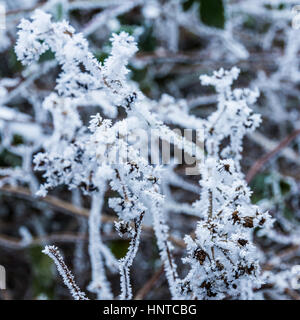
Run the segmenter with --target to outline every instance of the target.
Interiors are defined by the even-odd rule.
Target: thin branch
[[[145,284],[138,292],[136,295],[135,300],[143,300],[151,290],[164,272],[164,268],[162,265],[154,274]]]
[[[102,210],[104,202],[104,197],[106,189],[106,185],[105,181],[102,181],[103,186],[99,190],[97,193],[93,193],[92,196],[91,206],[88,225],[89,229],[89,249],[88,247],[91,263],[91,267],[92,279],[88,287],[89,291],[93,292],[97,294],[97,299],[102,300],[109,300],[113,299],[113,293],[112,295],[110,284],[107,279],[105,272],[104,262],[104,258],[101,249],[103,245],[102,237],[101,232],[101,220]]]
[[[84,292],[82,292],[75,282],[74,277],[72,273],[68,268],[65,263],[57,247],[53,246],[46,246],[44,250],[42,252],[49,256],[55,263],[57,267],[58,271],[62,277],[65,284],[68,288],[70,292],[75,300],[89,300]]]
[[[277,141],[270,139],[261,133],[259,132],[253,132],[249,137],[250,139],[264,149],[265,149],[265,152],[269,152],[273,150],[279,143],[279,141]],[[298,153],[296,152],[291,148],[287,146],[281,151],[281,155],[287,159],[288,160],[300,165],[300,158]]]
[[[59,199],[53,196],[37,197],[31,193],[28,188],[19,187],[5,186],[0,188],[0,193],[8,195],[12,195],[26,200],[39,202],[44,203],[48,205],[53,209],[63,213],[71,214],[77,216],[82,216],[86,218],[89,216],[89,210],[75,206],[65,201]],[[103,222],[114,222],[115,220],[114,218],[107,215],[102,216]]]
[[[129,269],[131,266],[136,255],[138,249],[143,220],[144,219],[145,211],[142,211],[138,219],[135,220],[134,233],[134,234],[130,242],[130,245],[125,257],[120,260],[120,264],[119,269],[120,267],[121,283],[121,294],[120,299],[123,300],[128,300],[132,299],[132,291],[130,282]]]
[[[211,218],[212,218],[213,210],[213,195],[211,190],[210,188],[208,192],[209,196],[209,200],[208,213],[208,217]]]
[[[248,173],[247,172],[246,180],[248,183],[251,182],[254,177],[262,168],[267,162],[284,148],[296,138],[300,133],[300,129],[297,129],[279,143],[277,147],[276,147],[271,151],[262,156],[260,159],[258,159],[250,169]]]
[[[75,206],[65,201],[59,199],[53,196],[47,196],[43,198],[34,196],[28,188],[18,187],[5,186],[0,188],[0,193],[7,195],[12,196],[18,197],[32,202],[35,201],[47,204],[54,210],[56,210],[61,213],[74,215],[75,216],[81,216],[85,218],[89,218],[89,210]],[[170,242],[171,241],[176,245],[181,248],[185,248],[186,246],[184,241],[178,238],[169,235]],[[103,223],[109,222],[114,223],[118,219],[107,214],[101,213],[101,219]],[[144,224],[143,229],[148,232],[153,232],[153,228]]]
[[[5,235],[0,235],[0,246],[3,246],[12,249],[23,249],[29,246],[33,245],[37,245],[50,242],[64,242],[66,243],[71,242],[71,243],[79,241],[86,241],[87,239],[87,235],[85,234],[69,233],[56,233],[49,235],[40,237],[36,237],[31,240],[30,242],[26,243],[23,242],[23,241],[16,238]]]

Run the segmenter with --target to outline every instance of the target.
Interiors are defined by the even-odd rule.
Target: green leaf
[[[115,240],[110,242],[110,248],[112,252],[117,259],[119,259],[123,258],[126,254],[128,250],[129,244],[129,240]]]
[[[201,21],[205,24],[214,27],[223,29],[225,24],[225,18],[223,1],[221,0],[200,0],[200,8],[199,6],[200,13],[199,11]]]
[[[199,17],[201,21],[205,24],[209,26],[223,29],[225,24],[225,17],[223,1],[221,0],[185,0],[182,4],[183,10],[186,11],[190,9],[194,4],[199,6]]]

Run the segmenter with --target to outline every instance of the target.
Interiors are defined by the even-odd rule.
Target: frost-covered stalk
[[[120,300],[128,300],[132,299],[132,290],[130,282],[129,268],[130,268],[136,255],[140,241],[140,237],[142,229],[142,225],[145,212],[143,211],[138,218],[135,219],[132,234],[131,236],[132,238],[130,242],[129,248],[127,252],[125,257],[121,259],[119,263],[121,286],[121,291]]]
[[[74,277],[71,272],[66,265],[57,247],[53,246],[46,246],[44,250],[43,249],[43,253],[47,254],[55,263],[58,271],[63,279],[64,282],[70,291],[70,292],[75,300],[89,300],[84,292],[82,292],[75,282]]]
[[[75,245],[73,264],[74,266],[74,271],[75,275],[82,274],[80,273],[86,272],[87,268],[86,258],[85,251],[85,242],[81,241],[77,241]],[[77,220],[78,225],[79,233],[83,235],[87,234],[88,230],[88,223],[86,219],[82,217],[78,217]],[[72,191],[72,203],[78,207],[82,208],[82,198],[79,189],[76,189]]]
[[[174,260],[172,252],[173,247],[169,240],[168,226],[165,220],[164,213],[162,210],[162,204],[158,202],[151,208],[153,219],[153,225],[155,233],[157,239],[157,243],[160,253],[161,259],[163,263],[167,279],[169,284],[169,288],[173,299],[181,299],[182,297],[179,291],[179,278],[177,272],[177,266]]]
[[[232,82],[237,78],[239,70],[234,68],[230,71],[221,70],[210,76],[201,76],[202,83],[206,85],[214,85],[218,93],[218,109],[208,119],[206,126],[206,139],[205,143],[208,156],[200,167],[201,177],[200,185],[202,189],[200,195],[200,200],[194,203],[194,207],[201,211],[204,219],[198,222],[195,238],[187,235],[185,239],[187,246],[188,256],[183,261],[191,266],[191,270],[182,283],[182,289],[188,297],[200,299],[222,299],[226,297],[248,299],[253,298],[253,289],[261,286],[260,270],[257,250],[253,243],[253,230],[257,227],[263,228],[270,226],[271,220],[268,213],[260,211],[259,207],[251,204],[250,197],[251,193],[241,172],[239,162],[242,149],[242,139],[246,132],[253,130],[259,123],[259,117],[252,112],[248,105],[255,102],[258,93],[247,90],[231,89]]]
[[[253,230],[257,227],[265,227],[269,222],[269,214],[261,213],[258,207],[251,204],[250,197],[250,191],[245,182],[240,177],[232,160],[217,160],[209,157],[205,162],[201,169],[203,177],[201,184],[203,189],[200,202],[195,203],[195,207],[203,213],[204,217],[203,221],[198,222],[195,239],[186,235],[185,240],[189,255],[183,261],[191,265],[191,271],[184,281],[183,287],[185,292],[198,299],[205,299],[209,298],[222,299],[226,296],[252,299],[253,288],[261,286],[257,249],[253,243]]]
[[[105,271],[101,249],[102,242],[101,237],[101,215],[103,204],[103,200],[105,192],[105,183],[103,180],[103,184],[100,190],[92,195],[90,215],[89,218],[89,252],[91,261],[92,275],[92,280],[88,287],[90,291],[97,294],[97,298],[101,300],[114,298],[111,292],[110,285],[105,276]]]

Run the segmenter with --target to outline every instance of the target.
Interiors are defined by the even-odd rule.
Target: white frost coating
[[[112,48],[111,55],[106,59],[105,64],[104,73],[105,77],[109,79],[110,82],[118,80],[122,82],[126,79],[126,74],[130,71],[125,67],[128,63],[130,58],[135,54],[137,50],[137,46],[135,42],[133,37],[122,31],[119,35],[114,34],[110,40],[112,44]]]
[[[182,299],[183,297],[180,291],[179,286],[179,279],[177,271],[177,266],[174,261],[172,251],[173,251],[173,247],[171,243],[168,239],[169,235],[168,233],[169,229],[166,223],[165,218],[162,211],[160,207],[162,205],[158,200],[153,207],[152,210],[153,221],[153,225],[155,233],[157,240],[157,244],[159,248],[161,259],[163,262],[165,271],[169,286],[171,294],[173,299]]]
[[[245,134],[254,130],[260,124],[260,117],[250,109],[258,97],[258,90],[232,89],[233,81],[238,78],[239,71],[236,67],[228,71],[221,69],[210,76],[201,76],[202,85],[211,85],[216,88],[218,100],[217,110],[204,120],[190,114],[188,104],[183,100],[178,100],[164,94],[158,102],[146,98],[133,83],[127,80],[128,69],[127,64],[138,49],[133,37],[124,32],[111,36],[112,48],[110,56],[102,63],[98,62],[89,50],[87,41],[66,22],[52,22],[50,15],[37,10],[31,20],[22,20],[16,52],[19,59],[31,68],[44,52],[51,50],[62,70],[57,81],[56,90],[46,97],[42,104],[43,110],[52,114],[53,130],[43,143],[44,150],[34,157],[35,169],[43,172],[44,183],[38,194],[44,197],[49,190],[61,185],[80,191],[91,199],[89,222],[89,249],[92,271],[92,278],[88,289],[96,294],[98,299],[114,299],[105,274],[105,263],[108,268],[116,267],[116,261],[103,242],[101,236],[101,214],[107,185],[114,194],[108,198],[108,204],[119,216],[115,226],[120,236],[130,239],[129,251],[118,263],[121,279],[121,299],[132,299],[130,269],[138,249],[144,215],[151,215],[158,246],[173,299],[207,299],[224,298],[226,293],[235,298],[252,298],[252,289],[261,284],[260,271],[253,241],[253,229],[269,227],[271,220],[268,214],[250,203],[250,193],[240,168],[242,141]],[[131,138],[140,129],[171,142],[179,149],[192,156],[197,149],[202,156],[203,150],[192,142],[174,133],[169,126],[174,124],[195,129],[204,129],[207,138],[205,144],[207,155],[206,161],[199,167],[201,178],[199,185],[191,185],[174,172],[174,166],[169,165],[166,169],[147,163],[148,156],[140,153],[139,145],[147,143],[144,139],[138,143]],[[173,254],[173,247],[171,243],[168,215],[173,207],[194,215],[199,219],[194,238],[186,234],[187,255],[183,260],[189,272],[185,278],[180,278]],[[168,44],[171,51],[176,51],[177,43],[178,22],[175,18],[180,9],[178,0],[168,4],[169,11],[167,24],[172,30]],[[180,187],[199,195],[199,200],[192,205],[183,203],[177,205],[168,192],[170,185]],[[90,118],[89,126],[85,124],[78,107],[91,102],[95,103],[97,99],[104,100],[96,104],[101,106],[103,114],[97,113]],[[10,170],[6,181],[17,184],[22,175],[20,171]],[[120,106],[126,113],[121,121],[117,116]],[[225,33],[220,31],[220,38],[224,38]],[[237,56],[242,54],[233,48]],[[117,161],[111,161],[117,155]]]
[[[44,250],[42,252],[49,256],[55,263],[58,271],[61,276],[62,277],[65,284],[68,288],[69,289],[71,294],[75,300],[89,300],[86,296],[75,283],[74,277],[71,272],[66,265],[57,247],[53,246],[46,246]]]
[[[237,89],[231,90],[232,81],[237,79],[239,71],[236,67],[230,71],[219,70],[211,76],[201,76],[202,84],[215,86],[218,93],[218,109],[208,118],[206,126],[206,143],[207,156],[200,168],[202,177],[200,183],[201,189],[200,200],[194,203],[194,207],[203,213],[204,219],[199,221],[195,232],[196,236],[194,240],[188,235],[184,239],[187,245],[188,256],[182,260],[191,266],[190,272],[182,282],[182,288],[185,294],[192,298],[203,299],[222,299],[228,296],[243,299],[253,299],[253,289],[261,285],[260,272],[257,251],[253,243],[253,228],[258,227],[269,228],[273,222],[268,212],[261,212],[258,206],[252,205],[250,199],[251,193],[244,180],[239,163],[241,156],[243,135],[258,126],[260,120],[247,105],[255,103],[258,93],[254,91]],[[229,143],[224,143],[224,138],[230,138]]]
[[[128,300],[132,299],[132,290],[130,282],[129,269],[132,264],[137,252],[140,240],[141,229],[142,227],[143,219],[145,212],[141,212],[140,216],[134,222],[134,230],[131,235],[131,239],[128,250],[124,258],[120,259],[119,264],[120,273],[121,279],[121,291],[120,300]]]
[[[239,162],[241,158],[242,144],[242,139],[246,133],[254,131],[256,127],[260,124],[260,116],[252,111],[249,106],[253,105],[259,96],[259,93],[257,89],[253,91],[246,89],[236,89],[232,90],[231,86],[238,77],[240,70],[235,67],[229,71],[225,71],[222,69],[215,71],[211,77],[206,75],[199,77],[203,85],[214,85],[218,94],[218,109],[208,117],[205,127],[206,146],[208,154],[215,157],[221,152],[222,158],[231,158],[235,161],[235,165],[239,167]],[[220,145],[224,138],[230,138],[230,143],[220,151]]]
[[[92,280],[88,288],[90,291],[96,293],[98,300],[113,299],[110,287],[105,275],[105,271],[102,254],[101,253],[101,246],[102,242],[101,237],[101,213],[103,205],[103,199],[105,191],[105,184],[104,180],[102,188],[99,192],[92,194],[92,204],[89,219],[89,252],[91,260],[92,274]]]

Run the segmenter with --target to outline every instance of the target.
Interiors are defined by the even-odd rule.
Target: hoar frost
[[[48,191],[60,185],[66,185],[71,189],[78,189],[91,198],[91,209],[89,217],[89,249],[92,271],[92,278],[88,289],[96,294],[98,299],[112,299],[113,295],[106,274],[105,267],[109,260],[109,250],[101,240],[101,215],[106,191],[110,188],[116,195],[109,198],[108,204],[116,213],[119,220],[114,224],[120,236],[127,236],[130,242],[127,254],[119,262],[121,281],[121,299],[132,299],[130,269],[138,250],[144,221],[147,216],[151,216],[160,254],[172,296],[177,299],[220,299],[227,297],[246,299],[253,298],[253,290],[262,284],[257,249],[252,241],[254,228],[270,228],[272,220],[267,212],[262,211],[250,201],[251,192],[245,181],[240,165],[243,136],[256,129],[261,118],[250,109],[258,97],[258,90],[232,89],[233,81],[238,78],[239,69],[233,68],[228,71],[221,69],[210,76],[201,76],[202,85],[214,86],[218,95],[217,110],[206,119],[199,119],[191,115],[184,101],[177,101],[166,94],[158,101],[151,100],[143,95],[127,77],[129,71],[127,64],[137,51],[137,45],[133,37],[124,32],[112,35],[111,40],[112,47],[110,56],[102,64],[90,53],[86,39],[65,21],[52,23],[50,14],[37,10],[30,20],[20,22],[16,50],[17,57],[25,65],[33,65],[46,50],[51,50],[61,68],[55,90],[44,100],[43,108],[51,113],[53,121],[53,134],[43,142],[44,151],[34,157],[35,169],[43,172],[44,183],[37,194],[44,197]],[[163,174],[173,166],[163,168],[149,164],[148,159],[142,156],[136,142],[123,138],[141,129],[148,131],[154,129],[165,139],[172,137],[175,145],[191,155],[195,147],[193,142],[184,140],[170,131],[169,124],[189,124],[194,128],[204,130],[206,158],[199,165],[200,178],[199,187],[199,199],[188,209],[197,213],[199,220],[194,235],[185,235],[186,251],[183,263],[189,266],[189,273],[182,279],[178,273],[169,236],[167,199],[165,192],[164,178],[174,183],[182,183],[172,175]],[[44,250],[56,263],[59,271],[75,299],[86,299],[84,295],[73,282],[73,277],[65,267],[56,248],[48,247]],[[86,127],[77,108],[84,100],[102,97],[102,113],[93,115]],[[154,3],[145,8],[144,14],[150,19],[159,14]],[[122,108],[127,115],[121,120],[116,118],[118,108]],[[120,161],[115,163],[106,162],[118,152]],[[193,188],[186,183],[181,184],[186,188]]]

